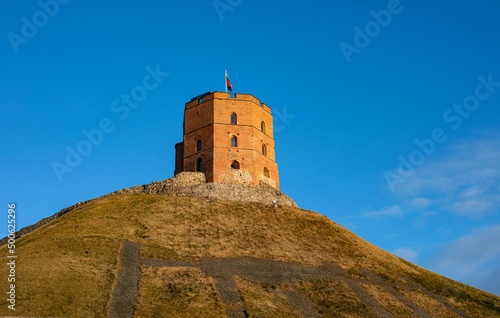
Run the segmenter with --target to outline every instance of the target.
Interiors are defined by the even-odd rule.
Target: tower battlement
[[[220,92],[208,92],[197,97],[192,98],[190,102],[186,103],[186,109],[190,108],[207,101],[214,99],[223,99],[244,100],[251,101],[260,106],[271,114],[271,108],[263,103],[257,98],[250,94],[235,93],[235,94]]]
[[[175,145],[176,153],[176,159],[175,174],[185,171],[196,171],[205,172],[207,182],[260,184],[262,182],[279,189],[279,178],[277,164],[275,160],[275,146],[273,136],[273,125],[271,108],[263,103],[251,94],[234,94],[219,92],[208,92],[191,99],[185,104],[183,132],[183,141]]]

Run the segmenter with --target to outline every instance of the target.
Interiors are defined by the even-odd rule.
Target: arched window
[[[202,147],[202,143],[200,139],[199,141],[198,139],[196,147],[196,151],[201,151]]]
[[[264,167],[264,176],[268,178],[270,177],[270,173],[267,167]]]
[[[230,118],[231,124],[237,124],[237,117],[236,113],[231,113],[231,117]]]
[[[200,158],[198,158],[196,162],[196,169],[194,169],[198,172],[202,172],[202,159]]]
[[[237,138],[236,136],[232,136],[231,139],[231,147],[237,147]]]
[[[234,160],[231,164],[231,169],[240,169],[240,165],[238,161]]]
[[[262,153],[263,155],[267,155],[267,148],[265,144],[262,144]]]
[[[265,123],[263,120],[261,123],[261,132],[266,133],[266,130]]]

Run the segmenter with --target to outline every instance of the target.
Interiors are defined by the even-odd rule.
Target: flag
[[[232,86],[228,78],[227,71],[225,71],[226,87],[226,93],[228,88],[232,93]]]

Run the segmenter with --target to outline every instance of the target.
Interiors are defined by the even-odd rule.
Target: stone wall
[[[244,170],[235,169],[233,170],[229,170],[223,171],[219,178],[219,183],[230,184],[238,183],[241,184],[251,184],[252,182],[252,178],[249,172]]]
[[[265,183],[266,184],[272,187],[276,188],[276,185],[274,180],[263,175],[261,175],[259,179],[259,184]]]
[[[289,197],[279,190],[263,182],[258,185],[235,183],[218,183],[206,182],[205,174],[198,172],[182,172],[172,178],[161,181],[154,181],[150,184],[127,188],[110,193],[100,197],[106,197],[118,194],[131,193],[136,193],[159,194],[172,196],[204,198],[208,200],[219,199],[224,200],[254,202],[275,205],[281,205],[297,207],[297,204]],[[49,217],[45,218],[34,224],[27,227],[23,228],[16,232],[16,239],[31,232],[36,229],[41,227],[66,214],[83,205],[98,199],[98,198],[81,202],[66,208]],[[8,238],[6,237],[0,240],[0,246],[7,244]]]
[[[89,200],[80,202],[76,204],[69,207],[65,208],[58,212],[53,215],[43,219],[32,225],[23,228],[16,232],[15,235],[16,239],[29,233],[45,225],[66,214],[83,205],[96,199],[91,199]],[[8,237],[4,237],[4,238],[0,240],[0,246],[6,245],[8,241]]]
[[[125,193],[137,193],[160,194],[185,197],[197,197],[211,199],[217,199],[237,201],[258,202],[258,203],[282,205],[293,206],[298,206],[295,202],[281,191],[263,182],[258,185],[235,183],[221,183],[205,182],[205,174],[198,172],[181,172],[175,177],[161,181],[157,181],[150,184],[123,189],[104,196]],[[233,170],[241,173],[241,170]]]

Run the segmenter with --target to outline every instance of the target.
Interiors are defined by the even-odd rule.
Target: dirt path
[[[334,276],[333,279],[338,281],[342,281],[348,284],[348,285],[354,292],[360,300],[360,301],[366,305],[369,311],[373,313],[375,317],[390,318],[395,318],[392,314],[388,312],[373,299],[361,285],[358,280],[351,276],[345,271],[341,268],[335,265],[331,264],[324,264]]]
[[[220,295],[225,306],[228,318],[243,318],[247,317],[244,304],[239,291],[234,280],[235,275],[255,282],[273,284],[290,284],[302,281],[321,279],[340,281],[346,282],[360,300],[375,317],[391,318],[395,317],[375,301],[361,285],[366,280],[352,276],[338,266],[331,264],[314,267],[308,267],[295,264],[263,259],[232,258],[214,259],[209,259],[197,264],[175,261],[142,258],[139,253],[140,245],[135,243],[123,242],[120,258],[121,269],[118,275],[110,313],[111,318],[133,318],[135,304],[137,300],[140,275],[140,266],[159,267],[189,267],[198,268],[214,279],[215,286]],[[286,296],[291,308],[305,318],[314,318],[321,317],[314,303],[297,291],[289,290],[279,290],[275,291]],[[426,311],[411,302],[387,283],[369,271],[363,270],[368,279],[380,286],[390,293],[409,308],[413,310],[418,317],[428,318],[432,317]],[[424,293],[462,317],[469,318],[471,317],[441,298],[424,289]],[[402,277],[407,281],[409,286],[423,290],[421,286],[412,281]],[[406,288],[402,283],[400,288]]]
[[[423,293],[433,299],[439,303],[452,311],[458,315],[465,318],[474,318],[458,308],[452,305],[448,302],[442,298],[434,294],[428,290],[424,287],[407,278],[400,275],[398,275],[398,276],[406,281],[409,285],[415,289],[422,291]],[[400,287],[404,287],[401,283]]]
[[[111,307],[110,316],[112,318],[119,318],[132,317],[134,312],[134,306],[136,302],[138,293],[138,286],[140,271],[140,254],[139,256],[140,245],[135,243],[128,242],[124,242],[120,254],[120,262],[121,270],[118,275],[118,281],[113,294],[113,299]]]
[[[315,304],[308,299],[303,295],[296,291],[292,290],[284,290],[283,292],[287,298],[292,309],[297,312],[300,313],[303,318],[317,318],[321,317],[317,309]]]
[[[412,309],[419,317],[428,318],[434,318],[419,307],[415,305],[406,298],[400,293],[395,290],[392,286],[379,277],[367,270],[361,269],[362,273],[369,277],[373,281],[384,288],[384,289],[390,293],[407,307]]]

